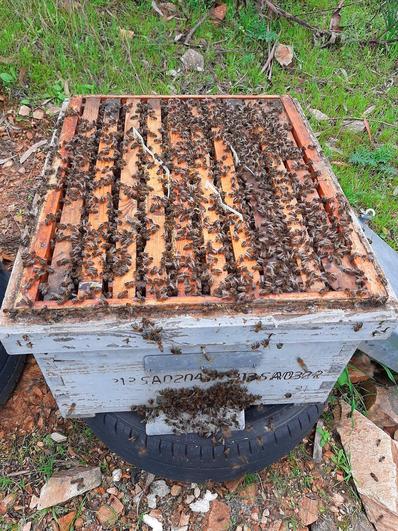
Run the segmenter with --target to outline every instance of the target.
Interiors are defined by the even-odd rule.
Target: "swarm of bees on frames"
[[[249,304],[253,297],[312,291],[315,283],[324,287],[315,289],[321,294],[339,289],[352,297],[368,296],[367,279],[362,264],[369,261],[369,256],[353,251],[352,226],[347,201],[340,192],[325,197],[316,167],[306,156],[305,150],[298,147],[280,100],[161,99],[160,110],[144,99],[134,106],[115,99],[102,100],[97,117],[85,119],[84,109],[67,111],[66,116],[79,116],[76,132],[70,141],[61,143],[61,168],[55,170],[51,163],[44,176],[54,181],[46,189],[62,191],[61,202],[43,220],[52,231],[47,258],[41,258],[27,248],[23,254],[23,265],[31,268],[31,276],[21,290],[23,296],[38,281],[39,299],[57,302],[61,308],[64,302],[72,301],[75,307],[88,298],[95,298],[103,308],[107,306],[106,300],[118,301],[128,309],[132,304],[144,302],[150,297],[162,301],[176,297],[212,296],[224,301]],[[126,126],[127,112],[146,145],[158,146],[162,164],[158,164],[138,140],[134,129]],[[160,235],[165,245],[159,264],[148,252],[148,241]],[[126,182],[122,178],[128,152],[136,152],[134,170]],[[63,213],[69,209],[80,209],[80,216],[71,223]],[[161,184],[161,192],[152,188],[149,181],[155,170]],[[122,289],[115,291],[114,280],[122,276],[127,278]],[[220,156],[215,150],[215,143],[222,143],[227,154]],[[55,252],[63,241],[68,250],[66,254]],[[161,116],[161,127],[155,126],[158,111]],[[225,189],[226,177],[231,180],[232,189]],[[235,212],[225,209],[227,203],[234,206]],[[242,253],[236,256],[237,241]],[[54,273],[57,282],[50,282]]]

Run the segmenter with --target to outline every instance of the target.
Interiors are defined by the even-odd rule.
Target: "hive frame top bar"
[[[55,301],[38,300],[34,302],[34,309],[37,313],[28,309],[21,313],[21,319],[41,321],[40,314],[46,310],[61,314],[63,319],[73,320],[81,311],[92,310],[99,314],[109,315],[113,310],[126,306],[126,312],[123,312],[123,317],[148,313],[157,313],[165,315],[177,315],[187,313],[209,315],[221,315],[227,312],[237,314],[242,311],[257,315],[282,314],[291,313],[299,315],[315,311],[340,308],[350,310],[362,306],[370,308],[377,306],[374,301],[354,300],[343,291],[330,291],[321,295],[316,292],[307,291],[302,293],[291,293],[271,294],[257,299],[249,305],[242,304],[236,305],[236,301],[225,298],[221,299],[210,295],[172,297],[164,302],[153,298],[137,304],[132,304],[131,300],[111,298],[104,302],[93,299],[85,300],[77,306],[68,301],[60,305]],[[100,96],[88,95],[80,98],[85,101],[98,99],[102,102],[113,99],[135,101],[156,100],[221,100],[280,100],[284,106],[285,110],[293,105],[299,116],[301,122],[296,129],[304,128],[313,145],[303,145],[302,149],[309,162],[317,160],[336,190],[340,192],[340,187],[327,160],[323,157],[321,149],[308,124],[298,103],[287,96],[282,97],[274,95],[210,95],[200,96],[196,95],[168,96],[147,95],[139,96],[120,95]],[[3,305],[3,309],[12,313],[15,308],[24,267],[19,253]],[[351,213],[354,232],[367,254],[374,256],[355,217]],[[389,286],[385,287],[380,284],[378,296],[384,295],[387,302],[383,308],[388,312],[397,306]],[[375,264],[373,277],[378,281],[378,276],[383,276],[377,264]],[[8,313],[2,315],[2,324],[11,323]],[[314,151],[318,159],[314,159]],[[62,110],[60,120],[62,120]]]

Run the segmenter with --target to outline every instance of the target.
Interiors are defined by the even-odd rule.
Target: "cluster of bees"
[[[138,141],[133,129],[124,131],[124,122],[129,106],[113,100],[102,103],[96,123],[79,117],[78,129],[72,140],[64,145],[66,170],[53,188],[62,187],[64,194],[59,210],[48,216],[47,223],[57,222],[51,245],[63,240],[71,241],[70,256],[51,266],[25,250],[24,265],[34,264],[34,280],[41,279],[40,295],[43,299],[78,302],[88,297],[113,298],[112,281],[128,272],[133,260],[129,250],[132,242],[136,243],[135,276],[117,296],[125,301],[128,288],[135,287],[134,301],[142,301],[150,295],[162,300],[179,295],[195,296],[210,295],[226,300],[251,301],[254,290],[258,295],[308,291],[314,282],[319,281],[325,290],[338,289],[332,264],[355,279],[355,294],[366,294],[366,276],[355,264],[356,255],[352,251],[349,211],[343,195],[324,200],[317,192],[316,172],[304,161],[303,153],[289,137],[289,126],[283,123],[281,103],[277,100],[249,100],[163,99],[161,103],[161,126],[156,135],[148,126],[148,121],[156,117],[154,107],[144,100],[138,104],[136,118],[140,134],[146,145],[150,139],[161,147],[161,164],[155,161]],[[239,216],[225,208],[224,176],[232,169],[225,162],[227,157],[215,156],[214,142],[221,142],[234,155],[233,188],[231,194]],[[130,149],[139,150],[133,185],[120,183],[120,174],[125,165],[125,153]],[[160,230],[164,245],[160,266],[155,266],[147,251],[148,240]],[[48,292],[45,279],[53,267],[67,266],[64,279],[54,292]],[[76,203],[81,210],[79,224],[60,223],[62,207]],[[137,205],[134,216],[126,221],[118,205],[121,191]],[[164,193],[155,193],[149,184],[150,172],[155,167]],[[90,222],[102,203],[106,205],[107,219],[95,227]],[[93,289],[79,292],[82,273],[85,277],[98,281]],[[234,254],[234,240],[240,240],[243,229],[246,238],[240,243],[246,254],[238,260]],[[211,195],[205,193],[203,173],[212,186]],[[163,212],[164,224],[160,226],[154,213]],[[203,239],[205,229],[211,236],[211,241]],[[306,175],[298,179],[297,172],[305,169]],[[106,194],[97,194],[105,186],[108,190]],[[286,167],[287,160],[293,164],[293,170]],[[223,277],[216,287],[214,278]],[[248,261],[255,264],[250,271],[247,265]],[[216,214],[209,219],[208,212]]]
[[[207,388],[196,387],[176,389],[168,388],[158,392],[155,400],[150,399],[148,407],[135,407],[134,409],[148,421],[152,420],[161,415],[165,416],[165,421],[175,434],[192,432],[207,438],[212,437],[214,444],[223,444],[225,438],[229,436],[232,429],[239,429],[239,421],[236,411],[244,410],[258,401],[261,397],[248,392],[247,388],[232,380],[219,382]],[[211,377],[208,373],[208,381],[221,379],[225,376],[223,372]]]

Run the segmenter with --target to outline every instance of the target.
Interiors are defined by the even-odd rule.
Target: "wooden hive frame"
[[[283,110],[280,116],[281,126],[287,126],[287,138],[302,151],[302,167],[292,160],[284,160],[276,153],[271,155],[271,164],[275,172],[271,182],[281,210],[284,214],[302,282],[308,282],[308,290],[261,294],[261,281],[256,263],[242,244],[247,238],[246,219],[237,230],[230,226],[233,257],[238,267],[253,280],[250,305],[265,309],[277,304],[295,306],[318,304],[324,307],[340,305],[377,304],[388,298],[384,277],[374,260],[368,244],[354,216],[349,219],[350,238],[353,257],[344,256],[340,266],[324,257],[319,261],[314,253],[302,215],[298,211],[293,189],[289,184],[285,195],[278,186],[278,175],[294,172],[299,182],[309,171],[315,184],[313,190],[308,192],[307,200],[322,200],[326,222],[330,225],[341,216],[341,190],[314,137],[297,103],[288,96],[80,96],[71,99],[59,134],[58,149],[49,164],[49,186],[38,216],[36,229],[31,240],[30,253],[34,260],[24,266],[20,257],[17,262],[5,308],[10,311],[75,310],[94,307],[183,309],[234,307],[236,300],[228,296],[220,297],[214,294],[227,276],[224,267],[226,260],[222,248],[204,222],[201,231],[204,250],[213,244],[212,255],[216,257],[218,271],[206,293],[198,289],[198,283],[190,277],[184,264],[196,259],[197,254],[192,241],[170,235],[173,248],[181,260],[175,294],[166,298],[159,295],[166,283],[167,272],[164,263],[166,248],[167,212],[159,199],[169,184],[160,165],[148,159],[148,189],[143,206],[146,222],[155,228],[149,235],[139,256],[148,255],[151,266],[146,278],[146,295],[137,298],[137,285],[143,282],[137,277],[139,241],[131,235],[133,226],[125,221],[137,215],[138,203],[125,191],[135,185],[141,147],[138,142],[132,143],[131,128],[143,129],[136,114],[140,101],[148,104],[146,146],[162,161],[162,102],[191,101],[194,116],[201,112],[194,102],[205,99],[209,107],[219,99],[246,101],[248,105],[261,101],[265,106],[279,100]],[[85,125],[79,134],[83,139],[77,147],[79,170],[91,174],[98,183],[93,192],[97,206],[89,211],[86,220],[81,220],[83,200],[62,185],[67,172],[73,170],[73,158],[68,150],[83,121]],[[217,136],[218,131],[213,129],[213,156],[225,169],[219,183],[224,205],[239,212],[243,209],[237,200],[237,165],[234,150]],[[79,272],[77,298],[61,302],[53,297],[68,270],[71,259],[71,237],[84,226],[88,227],[83,236],[83,258]],[[210,155],[201,143],[202,151],[197,164],[199,180],[197,185],[204,203],[199,220],[206,218],[217,224],[217,211],[213,208],[218,196],[210,185]],[[128,244],[122,249],[119,240],[111,244],[110,213],[115,175],[113,153],[118,148],[105,140],[109,135],[118,132],[124,140],[120,143],[123,163],[117,178],[121,185],[118,197],[117,231],[127,236]],[[110,244],[114,254],[127,253],[128,268],[122,273],[103,281]],[[366,289],[360,294],[353,294],[353,278],[347,271],[353,264],[363,273]],[[171,161],[173,182],[183,178],[186,164],[177,158]],[[168,130],[169,144],[177,150],[184,142],[178,131]],[[333,273],[335,280],[328,288],[316,273],[320,269]],[[98,150],[93,168],[82,151]],[[200,143],[204,137],[204,131],[194,126],[190,134]],[[61,223],[66,238],[53,242]],[[96,144],[90,141],[95,134],[100,119],[102,124]],[[176,192],[173,197],[176,207],[185,200]],[[254,211],[254,223],[260,227],[263,221],[258,213]],[[42,295],[39,286],[44,283],[48,284],[47,294]],[[300,257],[305,257],[307,274],[301,267]],[[207,263],[210,259],[206,251],[201,259]],[[314,279],[308,279],[308,271],[314,271]],[[104,297],[104,281],[110,296]],[[179,220],[182,227],[188,222],[183,217]],[[90,291],[90,298],[83,297],[88,287]],[[245,177],[249,183],[252,178],[247,171]],[[127,106],[122,116],[119,110]]]

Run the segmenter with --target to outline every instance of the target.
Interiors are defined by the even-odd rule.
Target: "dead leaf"
[[[293,53],[293,46],[281,44],[278,44],[275,51],[275,58],[280,65],[282,66],[286,66],[290,65],[293,59],[294,54]]]
[[[330,31],[337,33],[339,33],[342,31],[340,26],[341,16],[340,12],[344,5],[344,0],[341,0],[339,3],[337,8],[333,11],[329,27]]]
[[[371,143],[373,141],[371,132],[368,120],[365,118],[363,121],[365,128],[369,137]]]
[[[133,38],[135,34],[135,32],[131,30],[128,30],[123,28],[119,28],[119,33],[122,38]]]
[[[166,16],[163,13],[155,0],[152,0],[151,6],[155,11],[157,13],[162,17]]]
[[[70,93],[68,80],[64,80],[63,82],[64,92],[66,97],[68,98],[70,97]]]
[[[24,85],[26,80],[27,69],[23,67],[21,67],[19,71],[18,80],[18,81],[20,85]]]
[[[12,58],[4,57],[5,56],[0,56],[0,63],[5,64],[12,64],[14,62]]]
[[[363,120],[349,119],[345,119],[344,121],[343,119],[342,127],[347,130],[357,133],[362,132],[364,131],[365,127]]]
[[[364,116],[366,116],[373,112],[376,108],[376,105],[372,105],[366,109],[363,113]]]
[[[210,17],[213,23],[217,25],[221,23],[224,19],[226,15],[227,11],[227,5],[224,3],[213,8],[210,13]]]
[[[21,105],[18,112],[18,115],[25,117],[29,116],[30,112],[31,112],[31,108],[30,107],[25,105]]]

